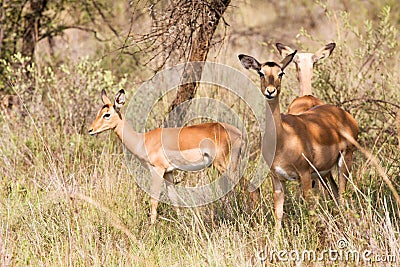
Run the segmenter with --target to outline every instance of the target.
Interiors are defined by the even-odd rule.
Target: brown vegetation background
[[[400,104],[399,47],[400,2],[395,0],[335,1],[306,0],[282,1],[99,1],[17,1],[1,0],[0,5],[0,217],[0,265],[5,266],[108,266],[113,265],[158,266],[261,266],[272,259],[260,260],[260,252],[313,250],[320,253],[328,249],[338,249],[339,240],[345,240],[347,245],[342,251],[372,251],[371,261],[359,260],[361,265],[397,265],[400,261],[400,208],[393,196],[394,191],[400,192],[399,133]],[[316,96],[349,111],[359,121],[361,149],[357,153],[345,196],[345,204],[340,207],[322,192],[318,193],[315,202],[306,204],[299,196],[299,183],[289,182],[282,236],[275,238],[273,231],[272,193],[269,178],[261,186],[262,198],[256,211],[249,210],[246,197],[240,194],[235,198],[229,195],[233,207],[227,209],[219,202],[196,209],[183,209],[180,216],[168,205],[159,206],[160,218],[155,226],[149,226],[149,197],[135,184],[135,178],[148,176],[139,166],[129,172],[119,140],[111,133],[93,138],[85,134],[100,105],[100,91],[105,88],[111,96],[120,88],[126,88],[128,100],[139,86],[159,71],[188,60],[200,41],[209,40],[200,56],[212,62],[222,63],[242,71],[258,84],[258,77],[243,69],[236,57],[241,53],[252,55],[261,60],[279,59],[274,43],[280,42],[303,51],[313,52],[325,44],[335,42],[337,46],[331,56],[315,66],[313,89]],[[241,114],[247,114],[248,110],[237,104],[239,100],[222,89],[199,85],[192,97],[211,96],[225,101]],[[299,93],[294,64],[288,67],[283,83],[282,109],[286,110],[289,103]],[[157,104],[150,120],[149,128],[161,126],[177,95],[171,94]],[[200,179],[216,178],[215,170],[208,171],[187,175],[177,174],[183,185],[193,185]],[[345,265],[358,264],[355,259],[335,260],[324,259],[318,262],[307,260],[296,264],[329,265],[341,262]],[[254,159],[260,156],[257,150],[258,134],[253,134],[251,144]],[[295,265],[295,261],[280,261],[273,257],[273,265]],[[224,13],[212,14],[221,3],[229,3]],[[255,117],[243,115],[248,121],[246,125],[251,133]],[[208,30],[216,28],[213,34],[200,35],[204,29]],[[255,160],[250,162],[249,173],[255,167]],[[382,263],[377,256],[387,256]],[[267,171],[255,175],[268,176]],[[394,188],[388,188],[388,179]]]

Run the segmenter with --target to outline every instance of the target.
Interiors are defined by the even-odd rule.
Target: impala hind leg
[[[334,179],[331,171],[324,177],[321,178],[323,179],[322,184],[326,192],[328,192],[331,197],[333,193],[333,198],[336,200],[338,200],[339,195],[338,194],[338,187]]]
[[[218,189],[225,193],[229,189],[234,188],[238,180],[238,176],[240,173],[239,166],[240,168],[240,147],[237,147],[238,144],[235,142],[231,149],[230,154],[228,149],[217,155],[215,159],[213,164],[217,171],[220,178],[223,178],[220,176],[225,175],[224,182],[220,184],[221,188]],[[226,203],[229,207],[230,205],[227,194],[224,198],[227,203]],[[236,192],[233,189],[232,193],[236,199]]]
[[[151,170],[151,178],[152,178],[151,182],[150,191],[151,195],[150,200],[151,210],[150,215],[151,213],[151,224],[155,224],[157,217],[157,209],[160,197],[162,185],[163,183],[164,170],[153,167]]]
[[[232,151],[232,164],[233,174],[235,178],[235,182],[237,177],[241,175],[239,182],[240,183],[241,193],[249,195],[250,201],[250,205],[251,211],[254,211],[257,207],[261,200],[260,193],[260,188],[254,188],[250,182],[244,175],[244,170],[241,170],[241,162],[242,158],[241,157],[246,148],[246,143],[242,139],[238,139],[234,144]]]
[[[347,149],[346,151],[341,153],[339,157],[338,164],[338,173],[339,189],[339,193],[338,191],[339,196],[338,198],[340,203],[343,203],[343,194],[346,188],[347,180],[348,176],[349,178],[349,173],[351,169],[352,162],[352,158],[353,150],[351,149]]]
[[[175,203],[179,203],[177,199],[175,198],[179,197],[177,193],[176,195],[176,191],[174,188],[175,183],[174,182],[174,178],[172,173],[170,172],[164,174],[164,179],[168,181],[167,186],[167,192],[172,204]],[[181,215],[180,210],[178,206],[173,205],[173,207],[179,217]]]
[[[233,183],[232,174],[232,172],[228,170],[228,164],[215,164],[216,169],[220,180],[221,179],[222,179],[222,175],[227,175],[225,176],[229,178],[227,179],[223,178],[224,179],[225,179],[223,183],[221,183],[219,188],[217,190],[217,194],[219,194],[223,192],[227,192],[227,189],[232,185],[229,183]],[[224,196],[220,198],[221,201],[226,208],[226,209],[230,209],[231,207],[230,198],[230,194],[224,194]],[[232,192],[234,196],[233,198],[236,198],[236,194],[233,190]]]

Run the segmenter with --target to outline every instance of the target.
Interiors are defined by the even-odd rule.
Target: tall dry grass
[[[9,77],[8,86],[20,99],[20,104],[11,111],[2,110],[0,114],[0,168],[1,172],[0,195],[0,264],[6,266],[93,266],[145,266],[261,266],[272,260],[274,265],[397,265],[400,261],[400,208],[382,176],[382,170],[392,183],[394,191],[399,192],[399,151],[394,126],[395,107],[390,103],[399,103],[399,73],[397,69],[398,46],[393,42],[399,38],[396,29],[391,27],[390,10],[383,10],[379,21],[363,31],[360,27],[356,30],[345,14],[328,17],[338,23],[339,38],[337,49],[329,60],[318,66],[314,86],[319,97],[348,109],[359,121],[361,131],[359,142],[373,157],[361,150],[357,153],[345,196],[345,205],[339,206],[328,196],[319,191],[314,202],[306,203],[299,197],[299,183],[289,183],[285,212],[283,232],[278,237],[273,234],[273,202],[269,178],[262,185],[262,199],[256,212],[249,211],[245,195],[237,194],[237,198],[229,195],[231,206],[228,210],[221,202],[195,209],[182,209],[180,217],[171,206],[163,204],[159,207],[160,218],[154,226],[149,225],[149,197],[135,184],[135,178],[147,175],[139,166],[130,173],[127,168],[119,141],[111,132],[94,138],[88,136],[85,131],[100,104],[98,94],[104,87],[108,91],[125,87],[129,93],[134,92],[125,79],[117,79],[97,61],[83,60],[76,64],[67,64],[56,67],[31,67],[29,74],[22,67],[27,60],[18,55],[10,62],[4,62]],[[292,67],[283,83],[283,89],[297,86]],[[321,258],[311,262],[306,258],[302,263],[301,253],[313,251]],[[371,261],[357,260],[355,252],[368,254]],[[350,254],[348,258],[338,256],[339,252]],[[384,262],[376,262],[379,256],[386,257]],[[287,93],[284,101],[289,102],[292,95]],[[313,38],[303,31],[303,37]],[[202,173],[213,177],[214,172]],[[338,253],[328,256],[329,251]]]

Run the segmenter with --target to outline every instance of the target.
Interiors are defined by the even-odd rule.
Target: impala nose
[[[93,128],[90,128],[88,131],[89,134],[92,135],[94,134]]]
[[[265,97],[268,99],[273,99],[276,95],[277,90],[276,89],[275,87],[267,87],[264,92]]]

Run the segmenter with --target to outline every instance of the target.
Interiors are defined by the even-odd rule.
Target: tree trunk
[[[25,56],[33,57],[37,40],[38,33],[41,27],[40,22],[42,16],[47,4],[48,0],[31,0],[30,3],[30,8],[28,12],[24,17],[24,31],[22,43],[22,54]]]
[[[399,150],[400,150],[400,109],[399,109],[396,115],[395,121],[395,125],[397,130],[398,146]]]
[[[0,57],[2,54],[2,50],[4,37],[4,33],[5,29],[6,9],[7,2],[8,1],[4,0],[2,2],[1,10],[0,21]]]
[[[206,61],[210,46],[211,41],[220,20],[231,0],[218,0],[216,1],[212,1],[212,7],[210,10],[209,20],[202,23],[194,36],[191,47],[192,47],[188,60],[190,62],[202,62]],[[198,67],[192,68],[190,64],[184,70],[181,84],[178,89],[176,97],[170,106],[169,109],[170,114],[168,122],[169,127],[181,125],[186,114],[186,107],[189,105],[179,106],[184,102],[192,99],[196,93],[198,81],[201,77],[203,66],[201,63]]]

